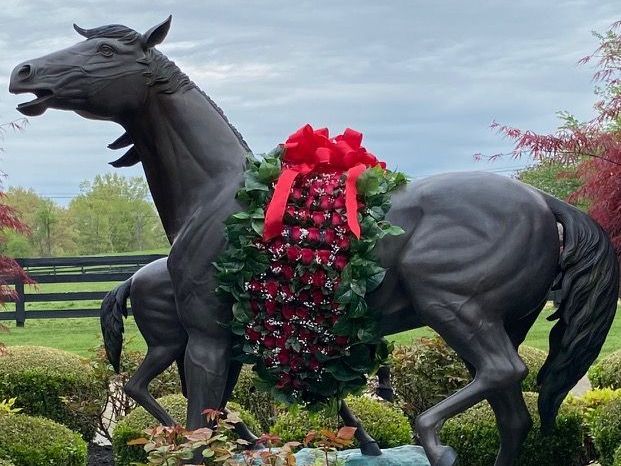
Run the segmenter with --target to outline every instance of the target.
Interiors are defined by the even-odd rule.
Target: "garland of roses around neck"
[[[391,349],[379,333],[379,312],[366,306],[365,296],[381,285],[385,272],[372,253],[377,241],[385,236],[402,234],[403,230],[384,219],[391,206],[391,193],[407,182],[403,173],[389,171],[360,145],[362,134],[349,130],[335,138],[330,138],[326,130],[313,130],[308,124],[291,136],[287,142],[259,160],[249,155],[244,185],[236,195],[246,209],[232,215],[226,222],[227,248],[214,264],[219,282],[218,292],[233,298],[233,316],[230,326],[237,338],[233,349],[237,359],[254,365],[258,387],[270,391],[277,400],[317,408],[363,390],[367,380],[387,358]]]

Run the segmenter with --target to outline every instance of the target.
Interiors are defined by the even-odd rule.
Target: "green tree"
[[[560,162],[543,161],[521,170],[516,174],[516,178],[521,181],[556,197],[569,202],[584,210],[588,209],[588,203],[583,199],[577,199],[575,195],[578,190],[582,187],[583,181],[578,169],[578,164],[574,163],[569,164]]]
[[[124,252],[165,247],[168,243],[159,219],[152,204],[148,199],[148,187],[144,179],[139,177],[127,178],[114,173],[110,173],[103,175],[99,175],[92,181],[86,181],[81,184],[82,194],[72,200],[68,210],[76,232],[76,240],[80,254],[94,254],[110,252]]]

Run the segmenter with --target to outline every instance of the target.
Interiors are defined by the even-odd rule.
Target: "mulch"
[[[88,458],[88,466],[114,466],[113,455],[111,446],[102,446],[97,444],[91,443],[88,450],[89,455]]]

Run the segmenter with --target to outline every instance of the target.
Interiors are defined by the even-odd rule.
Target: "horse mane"
[[[246,151],[252,152],[241,134],[228,119],[221,108],[184,73],[179,68],[175,63],[158,50],[154,48],[147,48],[144,57],[137,61],[147,66],[147,70],[144,74],[147,85],[154,87],[160,92],[170,94],[180,91],[185,92],[191,89],[197,89],[222,118],[233,132]],[[129,45],[142,41],[143,35],[126,26],[115,24],[98,27],[82,31],[88,40],[96,38],[112,38]]]

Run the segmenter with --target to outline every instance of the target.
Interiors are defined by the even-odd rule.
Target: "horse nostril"
[[[27,64],[21,67],[18,72],[18,77],[22,79],[27,79],[31,74],[31,66]]]

